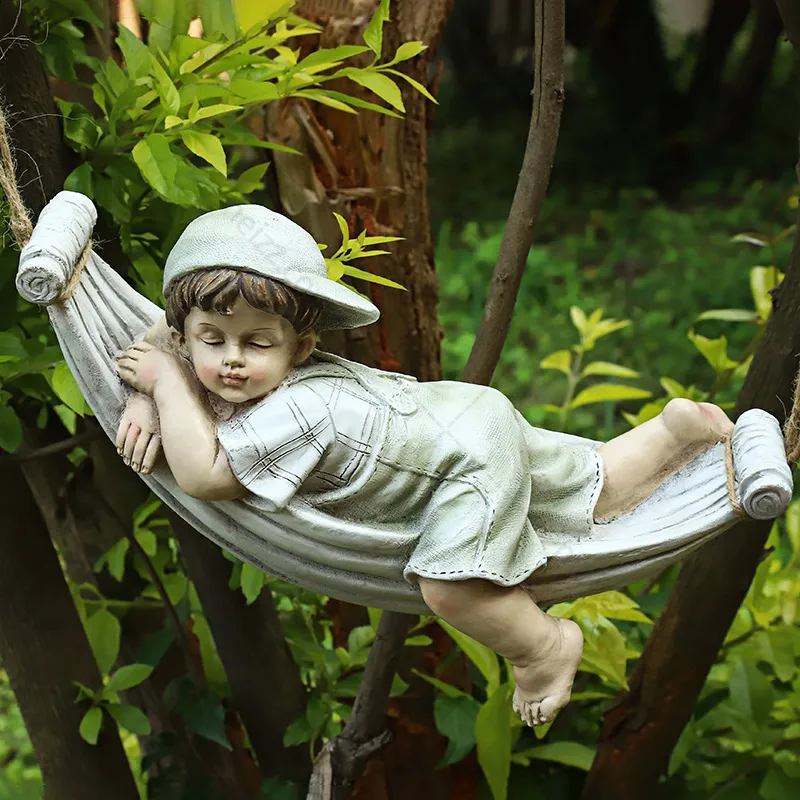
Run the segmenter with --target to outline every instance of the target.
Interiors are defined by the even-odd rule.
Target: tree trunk
[[[772,522],[746,521],[719,536],[686,561],[630,680],[630,689],[606,715],[596,759],[589,774],[583,796],[585,800],[634,800],[658,795],[660,778],[665,774],[673,747],[692,713],[698,695],[760,562]],[[734,413],[734,418],[749,408],[763,408],[781,420],[792,402],[791,389],[797,372],[800,347],[800,328],[796,323],[800,309],[800,218],[784,283],[774,297],[774,311],[752,363]]]
[[[687,111],[691,113],[717,106],[723,82],[722,78],[727,58],[736,36],[742,27],[750,11],[751,0],[714,0],[703,36],[699,58],[693,73],[686,104]]]
[[[1,470],[5,524],[0,541],[0,652],[41,768],[45,787],[45,800],[67,800],[110,797],[137,800],[139,796],[115,724],[107,717],[97,745],[89,745],[79,735],[79,725],[88,705],[75,705],[75,680],[94,689],[100,686],[100,675],[41,515],[19,469],[11,467]]]
[[[208,621],[229,681],[235,707],[245,726],[252,747],[264,776],[277,775],[303,784],[307,781],[311,765],[306,747],[283,748],[283,735],[289,724],[305,710],[306,694],[296,666],[286,644],[270,591],[266,588],[254,603],[248,606],[243,595],[227,588],[232,566],[217,546],[197,532],[181,518],[170,512],[170,520]]]

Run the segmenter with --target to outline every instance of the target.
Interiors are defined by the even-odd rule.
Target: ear
[[[295,366],[302,364],[311,354],[315,348],[317,338],[316,333],[312,330],[308,330],[299,336],[294,361]]]

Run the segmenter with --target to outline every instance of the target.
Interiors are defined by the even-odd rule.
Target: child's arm
[[[135,389],[152,397],[158,410],[161,426],[162,447],[172,473],[182,490],[193,497],[206,500],[227,500],[243,496],[247,492],[232,473],[225,453],[220,446],[216,434],[216,419],[200,385],[176,356],[162,350],[147,342],[133,344],[120,358],[118,364],[120,376]]]
[[[129,396],[120,419],[116,440],[117,451],[123,458],[124,462],[136,472],[147,474],[151,472],[155,465],[161,452],[161,444],[158,413],[152,398],[141,392],[134,392]],[[173,350],[172,337],[164,315],[149,329],[142,339],[169,353]]]

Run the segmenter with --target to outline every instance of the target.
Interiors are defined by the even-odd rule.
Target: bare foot
[[[569,701],[574,677],[582,658],[583,646],[583,637],[579,626],[571,620],[553,618],[556,634],[550,647],[534,655],[527,663],[514,666],[514,673],[517,684],[512,703],[514,710],[528,726],[542,725],[551,722],[557,714]]]
[[[682,398],[676,398],[668,403],[661,415],[664,425],[678,443],[685,446],[714,444],[728,437],[735,426],[721,408],[709,403],[698,403]]]
[[[683,398],[670,400],[661,414],[601,446],[598,451],[604,466],[604,486],[594,510],[594,519],[599,522],[620,516],[631,511],[647,499],[668,478],[709,447],[727,438],[733,430],[733,424],[721,409],[711,403],[699,403]]]

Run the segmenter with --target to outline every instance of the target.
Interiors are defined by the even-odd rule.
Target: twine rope
[[[9,204],[10,224],[11,230],[20,249],[30,240],[33,230],[32,221],[19,192],[15,176],[15,164],[7,131],[5,111],[0,104],[0,184]],[[783,430],[786,456],[788,464],[792,467],[800,458],[800,381],[800,372],[793,385],[793,398],[791,411],[785,422]],[[726,487],[730,502],[736,515],[744,518],[749,517],[737,498],[731,436],[725,440]],[[78,283],[92,248],[92,242],[89,241],[74,267],[73,274],[56,302],[62,303],[69,299]]]
[[[25,246],[32,236],[33,226],[29,213],[20,194],[16,179],[15,163],[7,128],[5,111],[0,104],[0,184],[9,205],[10,229],[20,250]],[[92,245],[91,239],[82,252],[65,287],[55,302],[62,303],[70,299],[78,283],[91,251]]]

